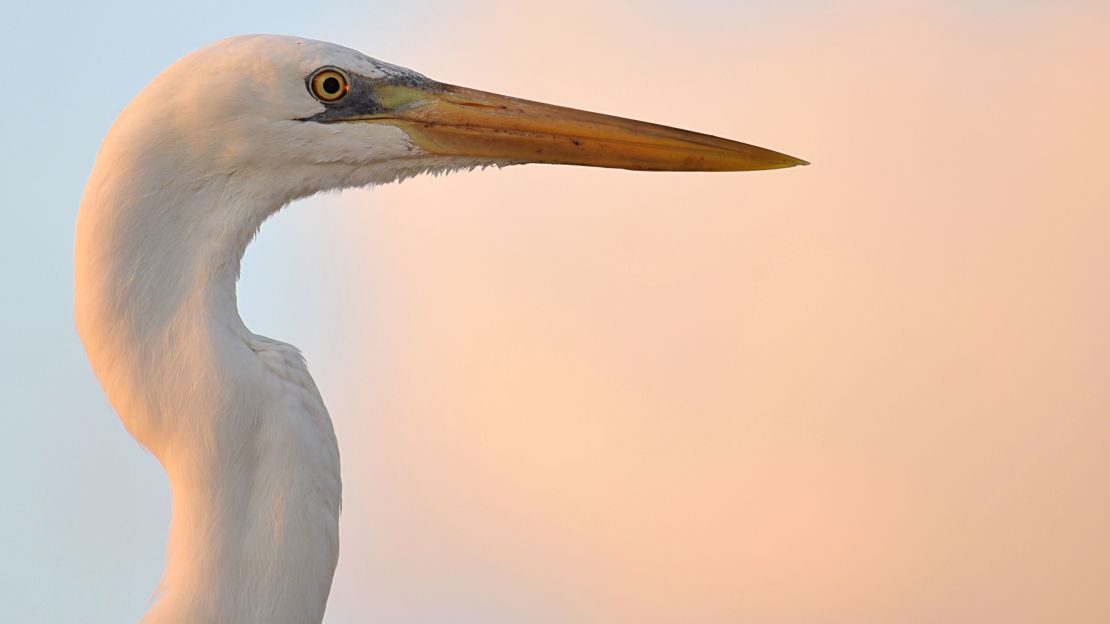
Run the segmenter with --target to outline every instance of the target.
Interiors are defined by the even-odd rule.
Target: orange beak
[[[387,123],[403,129],[421,150],[431,155],[466,157],[518,162],[560,164],[656,171],[747,171],[783,168],[810,164],[805,161],[768,149],[717,137],[660,125],[509,97],[451,85],[433,83],[427,88],[404,85],[388,84],[375,87],[374,96],[385,112],[346,120],[370,123]]]

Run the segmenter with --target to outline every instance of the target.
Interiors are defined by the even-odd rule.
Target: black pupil
[[[330,95],[336,95],[340,90],[341,85],[339,79],[333,76],[329,76],[323,80],[322,85],[324,92]]]

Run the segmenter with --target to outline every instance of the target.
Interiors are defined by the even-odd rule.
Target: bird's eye
[[[309,82],[309,86],[312,93],[317,99],[327,103],[334,102],[342,98],[348,93],[350,86],[348,79],[342,72],[331,68],[324,68],[314,73]]]

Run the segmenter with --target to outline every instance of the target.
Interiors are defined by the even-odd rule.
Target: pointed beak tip
[[[800,166],[808,166],[812,163],[808,161],[785,153],[777,152],[776,154],[778,155],[783,168],[788,168]]]
[[[811,163],[805,160],[784,154],[780,164],[773,168],[780,169],[809,166]]]
[[[808,166],[812,163],[808,161],[784,154],[779,154],[772,160],[760,163],[753,166],[751,162],[747,161],[726,170],[733,171],[747,171],[770,170],[777,170]]]

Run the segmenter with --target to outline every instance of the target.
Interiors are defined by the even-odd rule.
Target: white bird
[[[264,220],[291,201],[328,190],[395,181],[421,173],[535,162],[648,170],[725,171],[781,168],[807,163],[772,151],[706,135],[450,86],[333,44],[286,36],[256,35],[221,41],[188,55],[155,79],[121,114],[104,141],[82,198],[76,236],[76,322],[92,366],[128,431],[160,460],[171,482],[173,505],[166,569],[145,622],[305,623],[322,621],[337,559],[341,485],[338,448],[329,414],[297,348],[249,332],[236,309],[236,283],[244,250]]]

